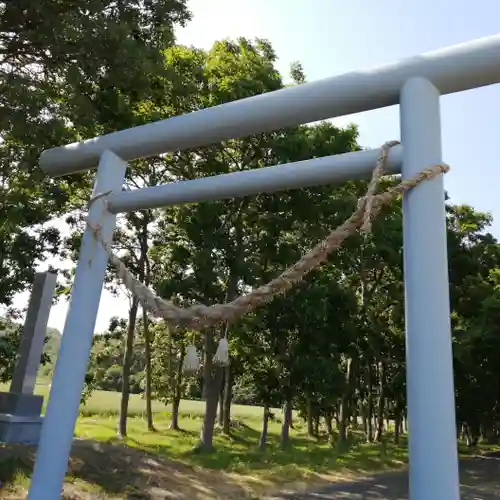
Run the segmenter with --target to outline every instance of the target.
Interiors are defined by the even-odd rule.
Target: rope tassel
[[[192,373],[196,372],[199,368],[200,364],[200,359],[195,345],[190,345],[187,347],[186,354],[183,364],[183,373]]]
[[[213,358],[213,362],[222,366],[229,366],[229,355],[228,342],[225,336],[220,339],[220,340],[215,354]]]

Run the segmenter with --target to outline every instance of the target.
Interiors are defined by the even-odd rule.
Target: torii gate
[[[103,136],[75,144],[43,151],[39,165],[50,176],[63,176],[98,167],[93,196],[109,192],[105,206],[103,198],[96,199],[89,211],[89,222],[100,223],[102,238],[111,241],[117,213],[176,204],[241,196],[368,177],[378,156],[379,150],[364,151],[160,186],[128,192],[122,191],[127,162],[131,160],[315,121],[400,104],[401,146],[391,149],[388,168],[407,179],[428,166],[441,162],[440,95],[467,90],[500,82],[500,39],[498,35],[432,52],[397,63],[295,86]],[[404,252],[408,405],[409,416],[410,494],[412,500],[458,500],[460,496],[453,379],[444,189],[442,175],[419,186],[404,198]],[[99,245],[93,245],[93,232],[88,228],[84,235],[59,355],[56,366],[28,500],[58,500],[60,496],[66,471],[108,258],[106,251]]]

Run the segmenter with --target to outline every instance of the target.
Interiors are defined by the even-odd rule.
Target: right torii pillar
[[[419,185],[404,196],[403,213],[406,336],[407,394],[409,429],[409,487],[411,500],[459,500],[460,496],[452,353],[444,183],[442,175]],[[403,147],[402,177],[406,180],[425,168],[442,162],[440,112],[440,93],[433,84],[423,78],[411,78],[401,90],[400,108],[401,140]]]

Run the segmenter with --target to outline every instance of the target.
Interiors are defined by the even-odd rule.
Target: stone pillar
[[[51,272],[36,273],[31,295],[23,331],[18,357],[9,392],[0,392],[0,441],[11,443],[38,443],[41,426],[41,414],[43,403],[43,396],[33,394],[45,340],[47,325],[57,278],[56,274]]]

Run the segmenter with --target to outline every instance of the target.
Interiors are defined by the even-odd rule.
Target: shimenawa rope
[[[119,278],[130,292],[136,296],[142,306],[152,314],[173,324],[194,330],[198,330],[225,322],[231,323],[249,312],[266,303],[276,296],[290,289],[313,270],[325,262],[331,252],[339,248],[347,237],[359,229],[366,233],[371,232],[371,221],[378,213],[381,207],[389,203],[399,195],[406,193],[421,183],[449,171],[449,166],[445,164],[438,164],[425,169],[412,178],[404,181],[380,194],[375,193],[386,164],[389,150],[400,142],[390,141],[383,145],[365,196],[359,199],[357,206],[352,215],[294,264],[268,283],[254,289],[249,293],[241,296],[230,302],[209,306],[198,304],[185,308],[181,308],[157,296],[133,276],[126,266],[112,250],[111,245],[102,239],[99,226],[93,227],[87,222],[95,237],[106,250]],[[227,340],[224,336],[220,341],[226,345],[220,345],[215,360],[222,364],[227,363]],[[103,196],[96,195],[89,203]]]

